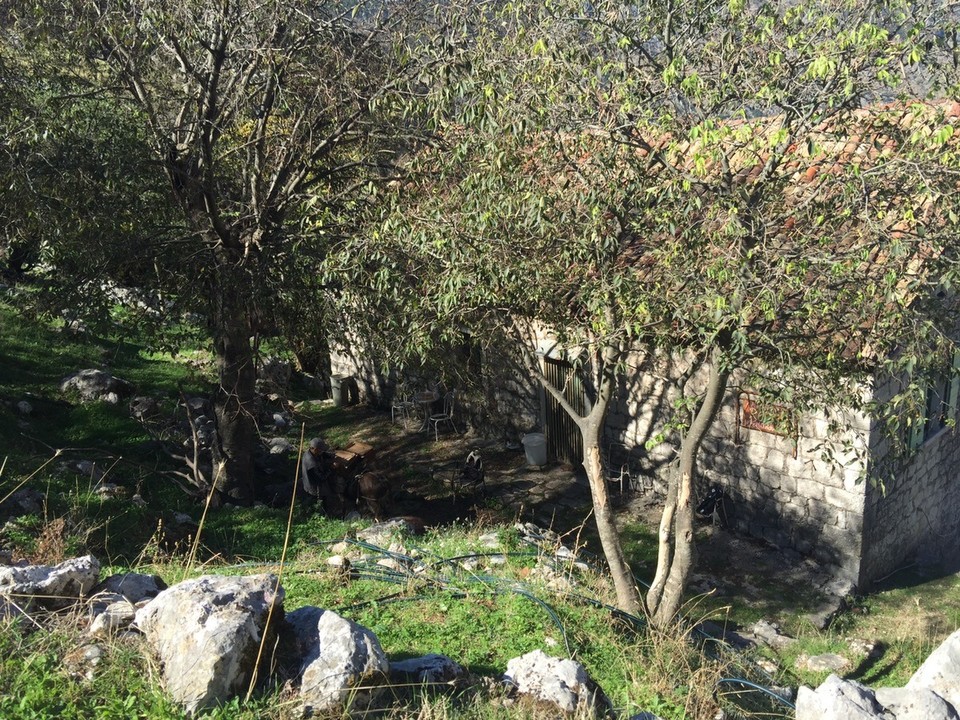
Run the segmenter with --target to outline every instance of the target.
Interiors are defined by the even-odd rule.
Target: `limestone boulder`
[[[94,615],[88,629],[88,635],[97,638],[108,638],[129,627],[135,621],[136,605],[121,597],[118,601],[109,603]]]
[[[795,638],[783,634],[778,624],[763,619],[756,622],[750,629],[751,633],[762,643],[776,650],[780,650],[795,642]]]
[[[0,514],[4,515],[17,516],[28,514],[38,514],[42,512],[43,504],[45,500],[45,496],[40,492],[32,488],[20,488],[8,496],[0,506]]]
[[[907,689],[926,689],[931,690],[956,708],[960,708],[960,629],[949,636],[938,648],[933,651],[906,684]]]
[[[87,556],[70,559],[56,565],[33,565],[0,567],[0,596],[7,596],[20,606],[25,608],[34,602],[51,609],[60,609],[71,605],[91,591],[98,579],[100,568],[99,562],[92,556]]]
[[[894,715],[885,711],[876,698],[873,690],[855,681],[845,680],[832,673],[816,690],[803,686],[798,689],[796,708],[796,720],[896,720]]]
[[[818,655],[808,656],[802,653],[795,661],[795,665],[798,669],[810,672],[828,672],[835,673],[843,671],[851,665],[850,661],[844,656],[834,653],[827,653]]]
[[[281,437],[276,437],[265,440],[265,444],[268,449],[268,452],[272,455],[287,455],[294,451],[295,449],[291,442],[285,438]]]
[[[958,714],[955,708],[932,690],[921,688],[908,688],[877,688],[876,693],[876,699],[884,708],[892,713],[897,720],[958,720]]]
[[[190,713],[225,701],[246,690],[253,673],[263,632],[271,632],[282,618],[283,589],[277,585],[276,575],[265,574],[247,577],[207,576],[182,582],[163,591],[136,613],[135,622],[162,662],[165,686],[170,695]],[[266,627],[270,606],[274,606],[274,619],[270,629]]]
[[[528,696],[536,700],[553,704],[563,712],[568,713],[587,711],[599,712],[605,705],[605,696],[581,664],[576,661],[549,656],[540,650],[536,650],[508,661],[504,681],[515,689],[519,694]]]
[[[390,665],[376,636],[369,630],[329,610],[308,606],[293,611],[286,616],[286,621],[294,636],[294,642],[300,662],[300,691],[304,716],[359,712],[376,707],[388,688]]]
[[[61,382],[60,389],[63,393],[73,391],[77,393],[82,401],[89,402],[103,401],[113,404],[118,403],[120,398],[131,395],[134,387],[128,382],[101,370],[95,369],[84,369],[66,378]]]
[[[147,396],[136,396],[131,399],[129,403],[129,409],[131,417],[138,420],[147,420],[154,417],[160,413],[160,405],[157,399]]]
[[[358,532],[357,539],[370,544],[385,547],[395,540],[410,536],[423,534],[422,521],[418,522],[420,518],[404,517],[396,517],[383,522],[376,523]]]

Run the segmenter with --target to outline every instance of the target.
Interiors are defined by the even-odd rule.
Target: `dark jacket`
[[[332,471],[332,459],[329,453],[324,452],[316,455],[309,451],[303,454],[301,464],[301,479],[303,487],[306,493],[314,497],[323,497],[329,493],[329,477]]]

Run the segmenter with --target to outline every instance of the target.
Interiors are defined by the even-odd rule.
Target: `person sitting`
[[[328,513],[334,503],[332,499],[334,480],[333,455],[325,441],[318,437],[312,439],[308,446],[307,452],[303,454],[301,465],[301,481],[304,492],[310,497],[321,504]]]

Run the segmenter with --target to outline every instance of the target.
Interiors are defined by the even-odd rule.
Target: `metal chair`
[[[637,492],[643,492],[648,489],[647,483],[635,452],[636,448],[629,449],[622,443],[613,442],[608,444],[605,451],[601,456],[605,476],[612,485],[619,486],[619,491],[621,495],[626,491]]]
[[[432,426],[435,432],[435,441],[439,440],[439,428],[441,424],[448,423],[454,432],[458,432],[453,417],[455,406],[455,391],[449,391],[444,395],[443,402],[443,408],[442,412],[431,415],[428,419],[428,427]]]
[[[408,389],[405,385],[399,384],[395,391],[391,407],[391,422],[396,422],[397,416],[402,417],[404,426],[406,429],[409,420],[416,411],[417,404],[410,399],[410,394]]]

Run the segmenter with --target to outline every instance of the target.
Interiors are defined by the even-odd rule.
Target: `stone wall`
[[[960,548],[960,435],[957,430],[946,427],[922,444],[911,458],[897,462],[890,459],[891,451],[889,440],[884,438],[879,427],[873,427],[871,455],[876,481],[867,485],[864,519],[864,552],[862,573],[863,579],[879,579],[910,563],[955,565]],[[890,394],[890,387],[880,387],[878,394]]]
[[[396,379],[392,373],[384,372],[382,363],[375,349],[362,342],[359,338],[351,338],[351,345],[341,344],[331,347],[330,356],[330,371],[332,376],[351,378],[355,381],[358,394],[356,401],[376,406],[387,406],[392,400]]]
[[[412,362],[402,371],[386,372],[371,350],[356,340],[351,347],[341,345],[331,351],[331,374],[356,378],[359,388],[359,402],[389,408],[400,380],[419,390],[433,385],[455,390],[457,394],[455,418],[458,429],[475,433],[479,436],[518,443],[525,433],[542,430],[542,388],[524,364],[524,358],[506,347],[481,351],[477,345],[454,348],[446,355],[418,365]]]
[[[829,422],[824,416],[798,418],[796,437],[788,437],[754,429],[738,428],[738,393],[730,392],[700,453],[701,494],[713,483],[721,484],[731,498],[731,521],[737,531],[841,567],[849,579],[863,583],[890,565],[874,558],[892,556],[889,550],[870,551],[870,545],[897,547],[903,544],[910,521],[905,520],[902,538],[885,541],[876,527],[888,522],[906,493],[912,493],[907,503],[923,512],[941,514],[927,492],[924,502],[906,480],[898,491],[898,500],[887,500],[869,491],[865,456],[872,430],[868,418],[850,412]],[[671,413],[676,394],[672,379],[689,368],[686,358],[635,354],[629,360],[608,413],[603,440],[605,446],[619,445],[629,456],[631,465],[648,479],[658,479],[661,487],[673,467],[678,445],[675,435],[656,441]],[[459,421],[484,436],[516,442],[526,432],[542,429],[544,393],[518,356],[502,350],[484,353],[480,366],[472,369],[476,388],[462,396]],[[346,353],[333,358],[334,371],[361,376],[370,371]],[[382,376],[362,380],[362,393],[389,393]],[[869,532],[867,544],[868,562],[861,569],[861,539]],[[530,347],[542,347],[544,333],[531,335]],[[703,370],[690,381],[694,386],[706,382]],[[960,518],[960,499],[950,512]],[[941,493],[948,479],[945,475],[938,481]],[[930,470],[917,465],[917,476]],[[960,461],[959,445],[952,458]],[[865,506],[869,511],[869,521],[865,521]]]
[[[838,432],[823,416],[798,418],[796,438],[738,426],[738,400],[736,391],[727,396],[709,435],[702,446],[699,460],[700,482],[698,490],[701,494],[713,483],[721,484],[730,498],[730,520],[737,531],[841,567],[852,580],[858,579],[864,502],[865,451],[871,425],[866,417],[852,413],[836,419],[835,426],[846,429]],[[609,409],[605,434],[605,443],[620,443],[631,449],[638,469],[664,478],[672,469],[679,442],[675,435],[646,449],[647,442],[657,437],[671,413],[676,393],[669,379],[688,369],[682,358],[650,360],[636,355],[629,364],[633,374],[622,382],[615,404]],[[705,384],[705,369],[689,381],[695,387]]]

